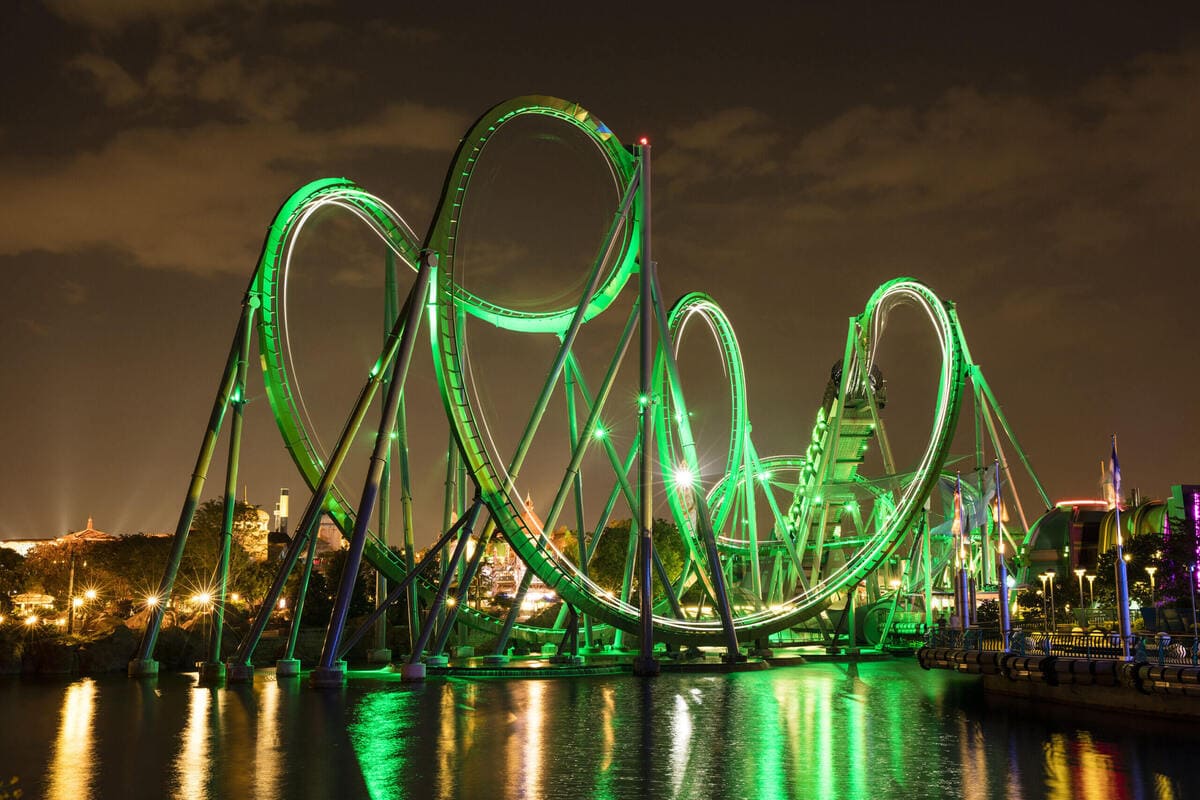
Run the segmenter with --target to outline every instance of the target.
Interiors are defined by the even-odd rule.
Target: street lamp
[[[1043,609],[1043,628],[1045,629],[1049,620],[1047,605],[1047,582],[1049,579],[1049,573],[1043,573],[1038,575],[1043,587],[1041,592]]]
[[[1056,614],[1054,588],[1054,579],[1056,575],[1055,570],[1047,570],[1047,574],[1049,578],[1050,600],[1051,630],[1053,631],[1056,627]]]
[[[1145,569],[1150,578],[1151,598],[1151,604],[1155,611],[1155,625],[1158,625],[1157,615],[1157,611],[1155,599],[1155,574],[1157,570],[1157,566],[1147,566]]]
[[[1197,617],[1195,593],[1197,564],[1193,563],[1188,569],[1189,575],[1189,584],[1192,602],[1192,617],[1193,621],[1192,632],[1193,637],[1200,634],[1200,631],[1197,631]]]
[[[1094,606],[1095,605],[1094,596],[1094,582],[1097,576],[1098,575],[1092,574],[1088,574],[1084,577],[1086,577],[1089,583],[1089,597],[1091,605]]]

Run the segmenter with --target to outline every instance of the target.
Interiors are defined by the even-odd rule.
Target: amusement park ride
[[[294,570],[308,587],[320,517],[330,514],[349,542],[314,684],[341,685],[345,655],[391,605],[406,599],[410,637],[405,677],[423,677],[426,663],[439,664],[457,625],[485,632],[497,640],[490,664],[502,663],[511,640],[573,642],[581,630],[587,647],[636,640],[635,672],[655,673],[654,644],[721,647],[734,662],[747,644],[761,649],[800,628],[823,632],[829,642],[855,627],[854,610],[860,591],[876,644],[903,618],[932,623],[935,599],[950,591],[995,590],[1004,557],[1022,582],[1019,554],[1030,529],[1006,453],[1015,452],[1047,509],[1051,506],[969,349],[953,306],[917,280],[902,277],[881,285],[850,325],[804,453],[763,455],[752,437],[742,356],[733,326],[712,297],[696,291],[669,305],[660,288],[651,249],[651,148],[647,140],[625,147],[601,121],[572,101],[530,95],[498,104],[474,123],[457,148],[429,231],[420,238],[386,202],[342,178],[314,181],[287,198],[271,225],[248,289],[145,634],[128,669],[133,676],[156,673],[155,644],[222,424],[230,418],[222,557],[217,568],[213,633],[202,677],[248,680],[252,656]],[[511,308],[467,290],[460,274],[458,234],[480,158],[499,130],[525,116],[551,121],[585,137],[610,172],[618,202],[576,303],[537,312]],[[315,211],[332,206],[351,211],[385,242],[388,254],[383,322],[388,334],[334,445],[324,449],[308,427],[290,356],[283,290],[297,239]],[[312,493],[259,611],[230,659],[221,663],[222,625],[249,363],[255,338],[267,396],[286,447]],[[924,313],[939,345],[936,400],[929,435],[912,463],[896,463],[885,425],[885,386],[876,355],[888,313],[901,303]],[[451,436],[445,497],[429,500],[444,509],[441,536],[420,562],[416,558],[405,387],[415,348],[426,334]],[[481,327],[552,339],[556,349],[515,446],[503,446],[480,398],[468,335]],[[713,333],[723,363],[732,418],[721,464],[701,463],[678,361],[684,329],[698,321]],[[527,566],[508,614],[492,615],[472,604],[468,590],[492,537],[502,537]],[[536,441],[561,454],[557,486],[542,521],[525,512],[522,470]],[[589,576],[589,564],[610,521],[626,514],[632,520],[620,589],[602,587]],[[378,394],[382,411],[360,498],[352,503],[337,481]],[[351,596],[363,560],[391,587],[373,615],[353,631],[348,626]],[[974,469],[956,496],[956,478],[944,471],[964,402],[974,413]],[[535,576],[562,599],[562,611],[552,625],[517,624],[524,596]],[[578,336],[603,313],[627,312],[623,326],[612,325],[607,364],[586,363]],[[669,573],[651,534],[656,513],[675,523],[683,565]],[[388,495],[398,480],[402,548],[390,549]],[[290,636],[280,673],[299,670],[294,655],[302,607],[293,607]],[[555,546],[550,534],[566,519],[580,534],[574,551]],[[995,512],[998,481],[1016,517],[1010,527]],[[414,274],[406,299],[398,301],[396,267]],[[584,487],[607,499],[584,514]],[[611,430],[633,431],[625,453]],[[632,385],[637,392],[614,391],[623,375]]]

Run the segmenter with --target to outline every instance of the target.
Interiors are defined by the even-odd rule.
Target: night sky
[[[289,192],[313,178],[346,175],[391,202],[419,233],[425,231],[457,140],[476,116],[505,98],[538,92],[579,101],[629,144],[645,134],[655,143],[655,253],[667,297],[702,288],[725,306],[745,351],[755,440],[761,455],[802,451],[832,363],[841,355],[847,320],[886,278],[912,274],[955,301],[973,351],[1053,498],[1094,495],[1111,433],[1119,434],[1125,485],[1161,498],[1172,483],[1200,483],[1200,378],[1195,311],[1200,233],[1200,25],[1193,4],[1006,6],[1003,14],[914,5],[696,4],[678,10],[607,3],[594,14],[563,17],[553,4],[418,4],[402,13],[389,4],[127,0],[15,0],[0,13],[0,442],[0,538],[60,535],[87,522],[112,533],[172,530],[265,227]],[[331,219],[310,231],[308,296],[307,387],[336,430],[378,341],[379,252],[344,220]],[[530,210],[520,242],[493,240],[480,214],[480,280],[508,292],[532,254],[570,248],[563,226],[543,223],[578,186],[560,182],[520,204],[505,204],[503,180],[493,186],[492,208]],[[252,369],[246,457],[239,485],[269,510],[281,485],[303,496]],[[414,473],[419,503],[440,487],[446,431],[423,344],[411,377]],[[904,352],[930,343],[896,343],[889,404],[903,416]],[[541,368],[527,361],[504,379],[526,384]],[[203,496],[217,496],[223,481],[220,453]],[[602,188],[577,194],[604,211]],[[423,521],[418,544],[434,536]]]

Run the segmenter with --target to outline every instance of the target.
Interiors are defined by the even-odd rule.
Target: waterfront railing
[[[998,629],[969,628],[965,630],[949,629],[931,631],[926,638],[926,646],[971,651],[1009,652],[1020,656],[1037,655],[1092,659],[1124,659],[1121,636],[1115,633],[1085,632],[1061,633],[1055,632],[1012,630],[1006,642]],[[1139,633],[1130,637],[1130,650],[1134,661],[1159,665],[1200,666],[1200,636],[1159,633]]]

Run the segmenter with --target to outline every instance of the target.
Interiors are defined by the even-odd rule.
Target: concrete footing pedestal
[[[310,675],[309,681],[311,686],[315,688],[341,688],[345,685],[346,677],[346,661],[337,661],[333,667],[326,667],[318,666],[314,668]]]
[[[507,666],[509,662],[509,656],[504,654],[489,654],[484,656],[482,662],[484,666],[499,667]]]
[[[296,677],[300,675],[301,671],[301,662],[299,659],[292,658],[288,659],[279,659],[276,664],[276,677]]]
[[[128,664],[127,671],[128,677],[134,678],[157,677],[159,670],[159,662],[153,659],[133,659]]]
[[[633,660],[633,673],[638,676],[643,676],[647,677],[660,675],[661,669],[661,665],[654,657],[638,656]]]
[[[373,664],[390,664],[392,659],[392,653],[391,649],[385,648],[381,648],[368,651],[367,656],[368,663]]]
[[[426,668],[425,664],[419,663],[407,663],[402,666],[401,673],[402,680],[410,682],[423,681],[426,677]]]
[[[226,665],[219,662],[205,662],[199,666],[199,683],[207,685],[218,684],[225,680],[226,676]]]
[[[559,653],[549,659],[552,664],[570,666],[581,666],[585,663],[583,656],[577,654],[563,653]]]
[[[449,660],[447,656],[443,655],[432,655],[424,657],[424,665],[428,668],[444,668],[448,666]]]
[[[231,661],[227,661],[225,667],[226,684],[245,683],[253,683],[254,669],[252,664],[237,663]]]

